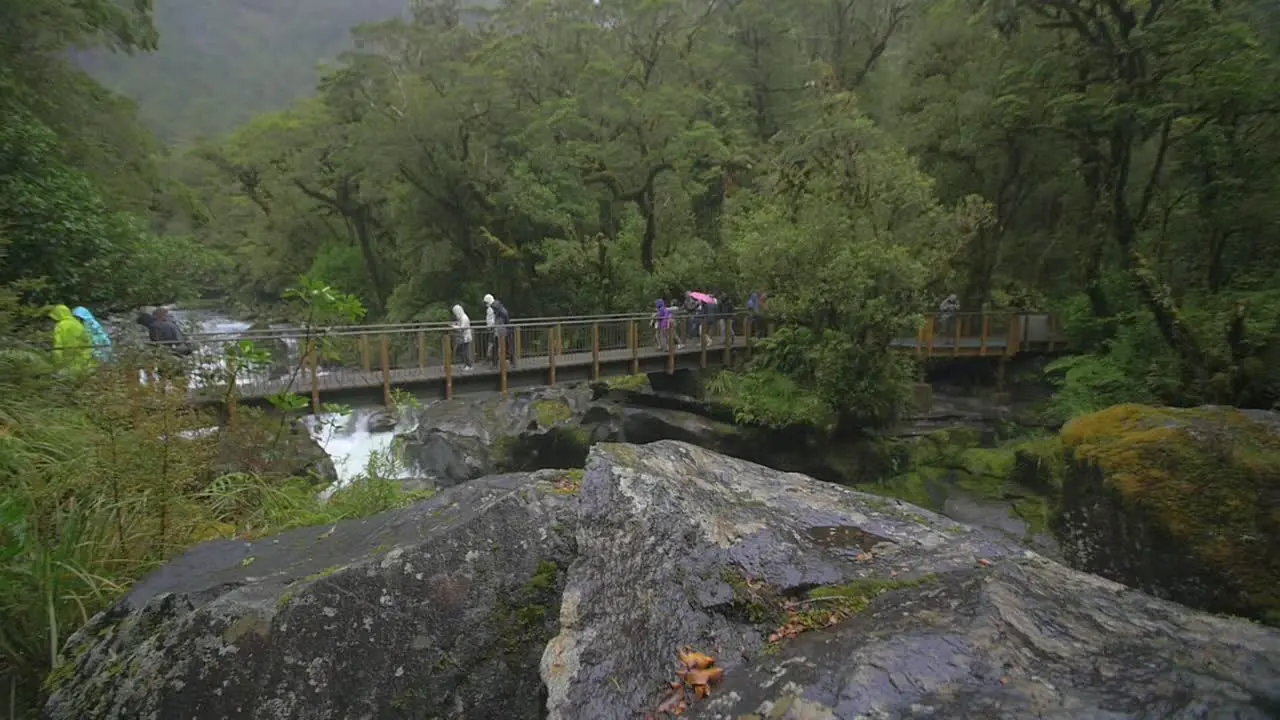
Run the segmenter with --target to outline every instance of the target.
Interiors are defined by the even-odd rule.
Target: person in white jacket
[[[471,347],[473,335],[469,318],[460,304],[455,304],[452,309],[455,321],[450,326],[457,331],[456,347],[454,357],[460,359],[465,371],[472,371],[472,362]]]

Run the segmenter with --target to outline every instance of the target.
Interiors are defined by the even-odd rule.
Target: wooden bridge
[[[282,393],[309,396],[312,410],[319,413],[323,400],[336,401],[380,391],[384,403],[391,404],[394,389],[413,393],[436,392],[448,399],[458,393],[489,392],[575,381],[731,365],[752,355],[754,344],[769,331],[745,313],[708,319],[700,325],[678,315],[673,322],[670,341],[652,328],[649,315],[616,315],[534,319],[514,322],[509,335],[496,337],[490,328],[472,327],[472,369],[465,369],[460,333],[443,323],[377,325],[193,335],[188,339],[196,350],[191,395],[195,403],[257,402]],[[960,313],[927,317],[916,336],[893,340],[892,347],[920,358],[977,357],[1007,358],[1020,353],[1053,353],[1066,348],[1055,316],[1043,313]],[[253,363],[228,363],[229,350],[256,356]]]

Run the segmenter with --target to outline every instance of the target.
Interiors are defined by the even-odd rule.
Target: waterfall
[[[354,409],[349,415],[331,413],[308,417],[304,420],[313,437],[333,461],[338,478],[337,487],[345,486],[355,479],[367,474],[371,460],[381,461],[377,468],[380,472],[395,471],[396,477],[409,477],[411,472],[403,468],[384,466],[392,457],[394,438],[401,425],[387,431],[372,431],[371,420],[385,412],[379,408],[367,407]]]

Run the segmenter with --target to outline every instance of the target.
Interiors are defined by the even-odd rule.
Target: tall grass
[[[281,434],[261,431],[264,423],[278,424],[281,420],[241,409],[233,437],[220,437],[223,433],[191,433],[218,424],[213,414],[188,408],[180,385],[167,392],[156,386],[139,386],[133,362],[99,370],[90,377],[58,376],[28,356],[0,352],[0,712],[16,718],[32,713],[42,699],[42,680],[59,663],[59,652],[69,635],[126,591],[131,582],[194,543],[221,537],[254,537],[292,527],[333,522],[389,509],[415,500],[375,466],[366,477],[322,499],[315,480],[244,472],[218,473],[220,448]],[[279,458],[281,448],[253,447],[247,450]]]

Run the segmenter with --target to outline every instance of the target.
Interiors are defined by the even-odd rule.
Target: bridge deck
[[[322,359],[314,381],[315,395],[380,388],[384,391],[438,385],[451,392],[450,382],[471,388],[488,387],[484,379],[492,377],[494,389],[505,388],[510,380],[521,385],[551,381],[547,347],[557,347],[555,367],[576,379],[590,375],[595,347],[602,377],[631,371],[632,358],[644,372],[666,367],[667,352],[659,349],[646,316],[605,316],[535,320],[515,324],[510,338],[519,361],[502,374],[501,369],[480,359],[472,371],[463,371],[458,363],[446,374],[444,358],[452,355],[457,331],[441,324],[363,326],[332,328],[308,336],[299,331],[269,331],[238,336],[212,335],[191,339],[200,349],[197,362],[207,387],[192,390],[193,401],[212,401],[221,394],[216,386],[225,383],[226,354],[232,341],[247,341],[270,356],[271,378],[241,376],[235,395],[247,399],[261,399],[285,391],[303,394],[313,393],[313,379],[307,359],[313,352]],[[926,318],[916,336],[891,340],[891,347],[922,359],[964,357],[1005,357],[1024,352],[1049,353],[1066,349],[1055,317],[1041,313],[970,313]],[[752,321],[743,314],[707,324],[706,364],[723,364],[726,347],[715,337],[726,321],[736,330],[730,347],[735,357],[744,357],[755,331]],[[695,324],[682,319],[672,327],[679,335],[692,334],[675,353],[676,366],[702,365],[700,355],[704,351]],[[475,327],[472,350],[484,351],[496,341],[491,328]],[[302,365],[290,379],[291,369]]]
[[[350,369],[322,370],[317,373],[316,380],[320,394],[343,390],[383,387],[384,377],[381,369],[369,371]],[[264,382],[245,383],[237,386],[237,396],[248,399],[260,399],[286,391],[306,394],[312,391],[311,375],[304,370],[292,379],[276,379]],[[389,369],[387,374],[391,387],[406,387],[446,382],[446,371],[441,365],[423,368]],[[549,374],[551,365],[548,355],[521,358],[517,364],[507,364],[508,375],[535,373]],[[471,371],[464,371],[461,365],[454,365],[452,377],[457,380],[491,377],[497,386],[502,371],[498,367],[482,361],[476,363]],[[556,356],[556,369],[579,369],[593,365],[592,352],[578,352]],[[633,356],[630,349],[600,351],[598,356],[602,376],[606,374],[602,368],[631,362]],[[648,365],[654,361],[668,358],[668,352],[652,348],[638,350],[635,356],[638,362]],[[723,343],[707,347],[708,364],[721,364],[724,348]],[[701,355],[701,346],[687,346],[674,352],[676,358]],[[745,345],[740,338],[733,346],[735,353],[745,351]],[[201,389],[192,390],[193,397],[201,397]]]

